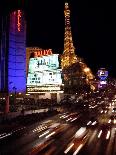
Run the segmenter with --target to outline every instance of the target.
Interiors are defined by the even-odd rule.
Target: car
[[[116,108],[113,108],[112,113],[116,113]]]
[[[101,110],[100,113],[105,114],[109,111],[107,109],[105,110]]]
[[[110,139],[111,131],[111,126],[106,124],[105,124],[101,126],[100,127],[100,128],[97,136],[99,140],[101,138],[105,140],[109,140]]]
[[[88,139],[88,135],[89,131],[85,128],[87,127],[81,127],[75,134],[73,138],[69,144],[67,146],[64,152],[64,154],[67,154],[70,150],[70,153],[75,154],[77,154],[86,143]]]
[[[87,126],[95,126],[99,123],[98,122],[97,120],[91,121],[91,120],[87,122]]]
[[[87,122],[87,126],[96,126],[98,123],[98,121],[95,116],[94,116],[89,119],[91,120]]]
[[[109,120],[108,123],[111,124],[116,124],[116,115],[111,115]]]

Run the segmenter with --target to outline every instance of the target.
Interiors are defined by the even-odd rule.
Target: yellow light
[[[92,85],[90,86],[91,90],[95,90],[95,86]]]
[[[31,94],[26,94],[26,96],[29,96]]]
[[[87,66],[85,69],[84,67],[84,72],[89,72],[90,70]]]

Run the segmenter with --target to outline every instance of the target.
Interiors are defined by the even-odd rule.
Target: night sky
[[[76,47],[76,54],[84,59],[85,63],[91,68],[95,74],[99,68],[103,67],[109,70],[109,74],[116,77],[116,58],[115,54],[116,50],[116,37],[115,32],[116,26],[115,22],[116,18],[116,8],[115,1],[111,0],[108,3],[104,0],[68,0],[70,6],[71,14],[71,21],[72,33],[75,49]],[[9,5],[6,7],[4,4],[2,8],[6,8],[10,6],[16,7],[17,6],[23,8],[26,14],[27,24],[27,46],[35,46],[46,49],[47,48],[52,48],[54,53],[63,53],[64,39],[64,0],[22,0],[22,5],[20,0],[7,0]]]

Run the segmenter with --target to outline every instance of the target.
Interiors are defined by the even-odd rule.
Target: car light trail
[[[103,113],[103,110],[100,112]]]
[[[93,122],[90,121],[86,124],[89,125]]]
[[[98,138],[100,138],[102,133],[102,131],[101,129],[98,135]]]
[[[73,155],[77,155],[77,154],[81,149],[83,146],[83,144],[80,144],[79,146],[73,154]]]
[[[48,127],[46,126],[39,126],[39,127],[33,130],[33,132],[37,132],[36,131],[40,132],[46,129]]]
[[[74,145],[74,143],[73,143],[63,152],[66,154],[67,154]]]
[[[0,137],[4,136],[5,134],[6,136],[6,133],[2,133],[1,135],[0,133]]]
[[[91,124],[94,125],[97,123],[97,122],[96,121]]]
[[[40,138],[44,136],[49,133],[49,130],[45,132],[38,137]]]
[[[12,135],[12,131],[11,133],[9,133],[0,137],[0,139],[2,139],[11,135]]]
[[[75,118],[70,121],[72,122],[76,120],[78,119],[76,118]]]
[[[116,119],[114,119],[114,124],[116,124]]]
[[[65,121],[67,121],[67,122],[72,119],[71,117]]]
[[[107,134],[106,139],[109,139],[110,135],[110,131],[108,131]]]
[[[111,119],[107,122],[110,123],[111,123]]]
[[[55,134],[56,132],[55,131],[51,133],[45,137],[46,139]]]

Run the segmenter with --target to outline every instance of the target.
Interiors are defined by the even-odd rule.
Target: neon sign
[[[105,68],[100,68],[102,69],[98,70],[98,76],[102,82],[103,81],[106,80],[108,76],[108,71],[105,70]]]
[[[17,21],[17,26],[19,33],[21,29],[21,12],[22,11],[18,10]]]
[[[39,92],[44,91],[60,91],[61,90],[60,86],[54,86],[56,85],[52,86],[43,86],[35,87],[31,87],[29,88],[28,86],[27,91],[31,92],[36,91],[41,91]]]
[[[47,55],[45,56],[50,55],[52,54],[52,50],[50,49],[46,50],[39,50],[35,52],[34,53],[34,57],[37,57],[44,56]]]

